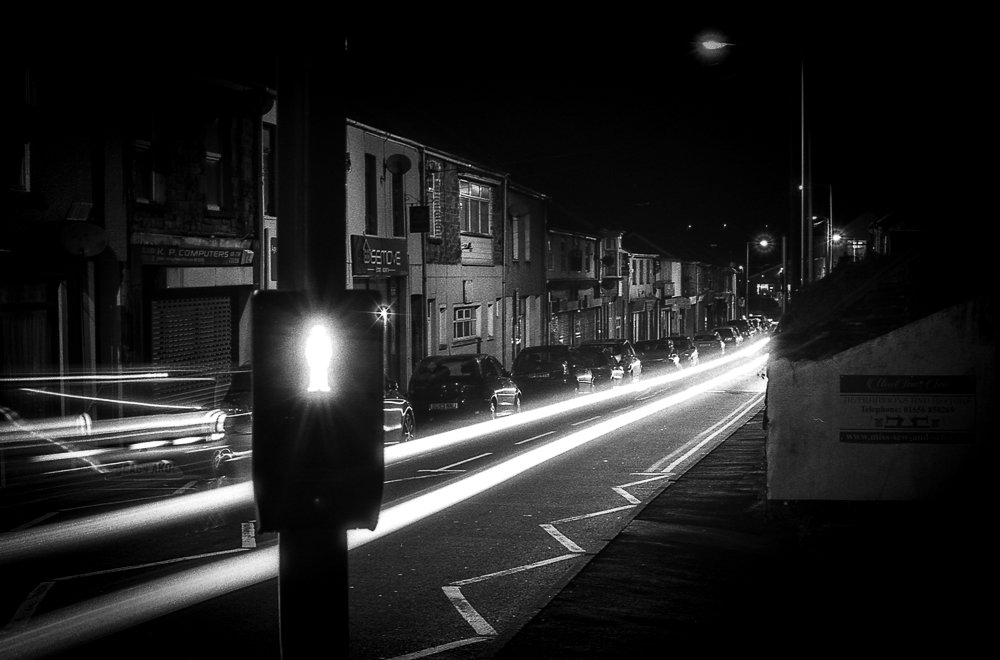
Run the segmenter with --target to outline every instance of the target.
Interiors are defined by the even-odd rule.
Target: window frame
[[[453,341],[458,342],[475,339],[479,337],[479,305],[454,305],[452,312],[452,337]]]
[[[470,179],[459,178],[459,221],[462,232],[481,235],[492,235],[493,227],[493,189],[490,185],[474,181]],[[476,225],[473,224],[473,208],[476,208]]]

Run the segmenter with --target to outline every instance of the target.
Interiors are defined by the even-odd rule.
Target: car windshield
[[[676,349],[681,350],[687,349],[691,347],[691,342],[686,339],[674,339],[674,345]]]
[[[424,359],[419,365],[413,375],[413,381],[417,383],[426,382],[434,380],[446,379],[471,380],[476,376],[476,365],[475,360],[467,357],[460,357],[444,356],[442,357]]]

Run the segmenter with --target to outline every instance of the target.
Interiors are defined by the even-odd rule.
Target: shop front
[[[362,289],[377,292],[381,301],[380,309],[372,310],[374,319],[383,325],[383,359],[384,371],[389,378],[402,383],[407,381],[409,373],[408,365],[412,325],[408,284],[409,263],[406,239],[377,237],[364,235],[350,235],[352,289]]]

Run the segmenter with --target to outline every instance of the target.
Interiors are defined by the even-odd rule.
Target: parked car
[[[249,363],[244,363],[239,369],[232,372],[230,386],[223,400],[223,408],[227,413],[227,430],[229,434],[244,435],[249,439],[252,435],[252,414],[253,406],[251,380],[251,369]],[[401,442],[413,439],[416,431],[415,415],[411,404],[404,394],[399,390],[398,383],[384,374],[383,417],[384,442]]]
[[[742,319],[730,319],[725,322],[724,326],[729,326],[735,328],[743,338],[748,339],[755,334],[756,330],[750,323],[748,320]]]
[[[460,417],[464,416],[494,418],[520,412],[522,392],[508,371],[504,370],[497,359],[487,354],[470,354],[466,355],[441,355],[424,357],[418,364],[410,380],[408,394],[418,422],[439,417]]]
[[[712,331],[710,332],[695,334],[694,341],[699,351],[700,357],[715,357],[724,354],[726,346],[718,332]]]
[[[717,333],[725,344],[730,348],[734,348],[743,342],[744,338],[737,328],[730,326],[721,326],[713,329],[713,331]]]
[[[700,357],[698,349],[692,336],[671,336],[667,338],[674,342],[674,347],[680,357],[679,366],[683,367],[688,366],[694,366],[698,364]]]
[[[585,345],[580,347],[578,351],[581,361],[577,371],[578,391],[594,391],[618,386],[623,382],[625,373],[624,369],[620,361],[613,356],[610,348],[598,345]]]
[[[577,373],[580,368],[581,357],[576,349],[570,346],[557,344],[527,347],[519,352],[512,365],[511,376],[517,384],[526,400],[541,398],[556,395],[575,394],[579,388]]]
[[[618,360],[624,371],[624,380],[628,382],[638,380],[642,372],[642,362],[631,342],[626,339],[605,339],[603,340],[586,340],[580,344],[580,349],[592,346],[607,348],[610,352],[611,356]]]
[[[384,421],[384,442],[405,442],[411,440],[415,437],[416,428],[415,415],[412,405],[406,396],[400,391],[398,381],[385,376],[384,380],[385,386],[383,399]]]
[[[675,369],[680,367],[680,358],[672,340],[665,338],[651,340],[642,340],[635,343],[636,351],[642,361],[643,368],[647,370],[668,368]]]

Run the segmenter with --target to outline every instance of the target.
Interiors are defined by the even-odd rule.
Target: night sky
[[[348,33],[348,117],[509,172],[513,180],[550,196],[561,215],[583,218],[600,226],[630,227],[663,241],[684,232],[743,255],[744,243],[764,231],[777,236],[799,220],[800,71],[805,70],[805,111],[815,215],[827,215],[832,185],[835,226],[842,226],[864,213],[972,214],[978,208],[968,191],[986,182],[977,155],[984,143],[987,79],[983,43],[975,37],[977,16],[855,12],[840,5],[792,20],[779,12],[736,15],[722,10],[687,14],[584,16],[566,23],[518,14],[522,20],[467,31],[432,27],[402,32],[397,43],[391,33]],[[708,32],[730,45],[719,60],[699,59],[695,44]],[[398,74],[398,85],[386,85],[386,74]]]

